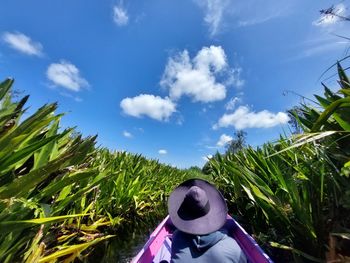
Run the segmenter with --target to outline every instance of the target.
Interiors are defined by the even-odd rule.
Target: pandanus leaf
[[[77,256],[82,252],[91,246],[92,246],[100,242],[110,238],[114,237],[114,235],[108,235],[108,236],[97,238],[92,241],[80,244],[67,246],[61,248],[57,251],[49,255],[44,257],[39,260],[39,263],[52,262],[52,261],[56,262],[59,258],[63,257],[74,254],[73,255]],[[72,258],[72,261],[74,261],[74,258]]]
[[[26,220],[12,221],[8,221],[0,222],[0,231],[2,235],[15,231],[20,231],[26,228],[32,227],[36,225],[56,223],[57,222],[63,221],[70,218],[75,218],[85,216],[87,216],[87,214],[76,214],[74,215],[68,215],[51,217],[41,218]]]
[[[311,131],[315,132],[319,131],[322,125],[324,125],[332,114],[335,113],[338,108],[344,105],[345,106],[350,106],[350,97],[346,97],[346,98],[341,99],[334,102],[329,105],[322,113],[314,124],[311,130]],[[350,130],[350,123],[346,123],[346,124],[343,128],[346,130]]]
[[[9,91],[14,81],[15,80],[8,78],[10,79],[7,79],[1,83],[0,84],[0,99],[1,101],[4,97]]]
[[[71,156],[66,154],[60,158],[47,163],[46,165],[37,169],[33,170],[26,175],[15,179],[14,181],[9,184],[0,187],[0,198],[4,199],[14,197],[20,197],[29,195],[29,191],[35,187],[43,181],[52,173],[58,170]]]
[[[340,83],[343,88],[348,89],[350,88],[349,83],[350,83],[348,78],[346,74],[345,73],[344,69],[342,67],[338,61],[337,65],[338,73],[340,79]]]

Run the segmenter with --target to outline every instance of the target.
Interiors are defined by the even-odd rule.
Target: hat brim
[[[168,201],[168,208],[169,214],[173,224],[181,231],[187,233],[197,235],[205,235],[213,232],[221,228],[225,224],[227,215],[227,206],[225,201],[223,197],[219,191],[212,185],[205,180],[197,179],[191,179],[184,182],[177,187],[171,194]],[[186,194],[192,186],[198,186],[206,192],[209,201],[210,207],[209,212],[203,216],[193,219],[186,220],[181,214],[179,210]]]

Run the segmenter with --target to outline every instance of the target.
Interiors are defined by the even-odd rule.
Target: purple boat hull
[[[171,241],[171,235],[175,228],[171,222],[171,221],[168,215],[158,226],[151,235],[149,239],[139,253],[133,258],[132,263],[144,263],[159,262],[162,260],[168,261],[170,259]],[[274,263],[269,257],[259,246],[253,238],[230,216],[228,214],[227,219],[225,226],[228,230],[230,235],[235,239],[242,249],[245,254],[249,263]]]

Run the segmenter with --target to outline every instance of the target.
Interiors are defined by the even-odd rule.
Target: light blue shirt
[[[210,234],[200,236],[192,235],[176,230],[173,235],[172,244],[171,263],[213,263],[217,262],[224,263],[247,263],[246,257],[236,241],[227,235],[224,230],[219,230]]]

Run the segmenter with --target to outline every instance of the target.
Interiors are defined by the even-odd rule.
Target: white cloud
[[[25,54],[29,55],[42,56],[42,48],[43,50],[41,43],[37,42],[35,42],[29,37],[21,33],[17,32],[14,33],[6,32],[3,35],[3,40],[12,48]]]
[[[201,158],[205,161],[208,161],[214,156],[210,155],[206,155],[208,156],[204,156]]]
[[[204,10],[205,14],[204,21],[208,24],[209,28],[210,35],[212,36],[216,35],[219,31],[223,21],[225,9],[227,8],[230,2],[229,0],[196,0],[195,2]]]
[[[167,154],[167,150],[163,149],[161,149],[157,152],[161,155],[163,155]]]
[[[321,14],[320,18],[314,21],[313,22],[312,24],[316,26],[320,26],[325,27],[330,26],[342,19],[338,16],[346,16],[345,11],[346,13],[346,8],[344,4],[340,3],[326,10],[325,9],[325,13]]]
[[[273,127],[280,124],[285,124],[290,120],[287,114],[283,112],[279,112],[275,114],[265,110],[258,112],[253,112],[246,106],[240,106],[236,111],[231,114],[225,114],[219,119],[218,123],[213,126],[214,130],[220,127],[226,127],[233,126],[235,129],[240,130],[248,128],[268,128]]]
[[[160,83],[161,86],[169,89],[169,95],[172,100],[176,100],[185,95],[192,97],[193,101],[208,102],[216,101],[224,99],[226,96],[226,87],[224,84],[217,81],[217,77],[231,77],[232,70],[228,66],[226,55],[221,46],[212,46],[208,47],[203,47],[192,60],[190,57],[187,49],[175,56],[170,58],[168,62]]]
[[[123,131],[123,136],[127,138],[132,138],[133,136],[130,132],[126,131]]]
[[[220,137],[218,143],[217,141],[217,146],[222,147],[224,146],[233,140],[234,139],[230,136],[225,134],[222,134]]]
[[[48,68],[46,73],[49,80],[51,80],[54,85],[60,86],[72,91],[79,92],[82,88],[90,86],[89,85],[89,83],[83,78],[80,75],[79,69],[74,65],[67,61],[62,60],[58,63],[54,63],[50,64]]]
[[[136,117],[147,116],[151,118],[155,119],[159,121],[164,121],[168,120],[171,115],[176,111],[176,104],[166,97],[165,99],[158,96],[150,95],[146,94],[142,94],[132,98],[125,98],[121,101],[120,105],[123,110],[125,114],[130,115]]]
[[[204,47],[199,51],[194,59],[193,59],[195,67],[203,71],[210,71],[211,67],[215,73],[220,71],[227,66],[227,61],[225,53],[221,46],[211,46],[208,48],[209,47]]]
[[[129,20],[128,13],[127,15],[127,10],[123,8],[121,4],[113,7],[113,19],[115,23],[119,26],[124,26],[128,24]]]
[[[225,108],[227,110],[233,110],[235,107],[237,103],[241,102],[241,98],[237,97],[233,97],[235,98],[232,98],[226,103]]]

